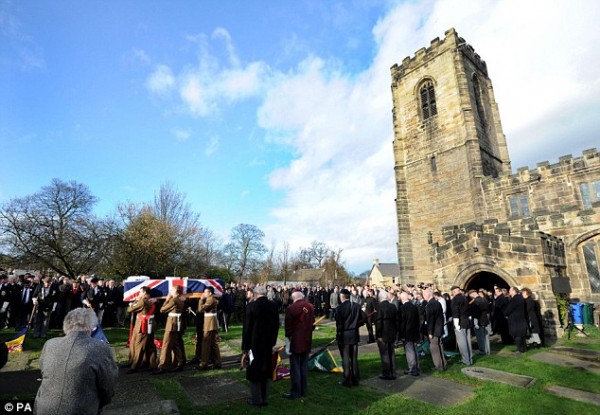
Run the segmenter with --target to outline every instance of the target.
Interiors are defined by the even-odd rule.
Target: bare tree
[[[109,238],[100,220],[93,215],[92,209],[97,200],[86,185],[74,181],[66,182],[54,178],[50,184],[32,195],[13,199],[3,205],[0,211],[0,234],[10,253],[26,261],[31,261],[56,272],[74,278],[80,273],[89,272],[100,263]]]
[[[290,255],[290,246],[289,242],[285,241],[284,240],[282,249],[278,256],[278,265],[280,273],[284,283],[284,285],[287,284],[287,279],[289,274],[291,270]]]
[[[173,184],[168,183],[162,185],[152,204],[131,205],[121,205],[118,209],[118,223],[112,257],[112,270],[122,276],[137,274],[161,277],[176,274],[182,276],[194,276],[203,272],[211,266],[214,259],[214,236],[211,231],[201,226],[198,213],[194,212],[189,204],[185,202],[185,195],[177,191]]]
[[[241,282],[243,278],[247,278],[251,272],[257,270],[257,263],[262,257],[267,250],[262,241],[265,235],[259,228],[254,225],[246,224],[240,224],[235,227],[232,230],[230,239],[235,256],[239,280]]]

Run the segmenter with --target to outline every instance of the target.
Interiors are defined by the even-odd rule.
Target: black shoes
[[[412,372],[408,370],[404,370],[406,371],[403,372],[405,375],[418,376],[420,375],[420,372]]]
[[[389,376],[379,375],[379,379],[386,380],[394,380],[398,378],[395,376]]]
[[[162,369],[158,369],[150,373],[150,375],[160,375],[166,373],[166,371]]]

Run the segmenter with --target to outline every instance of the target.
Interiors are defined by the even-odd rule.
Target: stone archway
[[[510,288],[508,283],[498,275],[491,272],[483,271],[474,274],[471,276],[465,285],[464,289],[467,290],[473,289],[477,290],[482,288],[486,290],[493,291],[495,285],[501,288]]]
[[[458,273],[452,285],[456,285],[466,290],[482,288],[493,290],[494,284],[506,288],[518,285],[513,277],[503,269],[483,263],[479,263],[475,264],[471,264]]]

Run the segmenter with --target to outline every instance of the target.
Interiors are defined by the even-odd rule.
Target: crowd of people
[[[180,286],[173,286],[165,299],[152,298],[147,287],[141,288],[136,299],[130,303],[123,302],[123,287],[120,283],[83,275],[73,281],[64,276],[56,278],[28,275],[15,277],[3,275],[0,280],[0,327],[24,327],[33,317],[34,337],[46,337],[50,327],[63,327],[66,339],[47,341],[40,360],[44,362],[60,360],[60,365],[43,363],[42,371],[53,371],[52,367],[64,367],[66,360],[56,357],[55,344],[76,344],[85,349],[97,344],[69,333],[84,332],[87,338],[95,325],[123,327],[128,312],[131,318],[129,374],[149,368],[151,376],[181,370],[190,362],[200,370],[221,369],[221,358],[218,343],[218,332],[228,330],[232,320],[242,324],[242,363],[251,386],[250,405],[263,406],[268,403],[268,384],[272,375],[272,355],[280,327],[280,314],[285,314],[286,351],[290,357],[291,389],[284,397],[294,399],[308,395],[307,362],[311,349],[315,318],[322,317],[335,321],[337,343],[342,360],[343,376],[340,383],[348,388],[358,385],[360,380],[358,359],[359,327],[366,326],[368,343],[377,343],[381,361],[381,380],[397,379],[396,348],[402,345],[406,361],[405,375],[420,376],[424,345],[429,350],[435,370],[444,371],[448,367],[443,348],[456,344],[463,365],[473,364],[472,335],[476,338],[477,350],[480,355],[490,355],[490,335],[496,333],[504,344],[516,344],[515,354],[525,352],[528,345],[544,345],[543,326],[539,305],[530,289],[494,287],[493,292],[482,289],[464,291],[458,286],[451,287],[450,293],[442,293],[432,284],[384,287],[361,285],[336,286],[227,284],[219,297],[210,286],[201,294],[184,295]],[[195,325],[197,340],[193,359],[186,361],[183,336],[188,325]],[[164,328],[161,353],[157,353],[155,334],[159,325]],[[108,387],[98,399],[100,408],[110,400]],[[52,387],[43,384],[40,393],[51,394]],[[115,376],[113,372],[104,375],[108,380]]]
[[[0,273],[0,329],[15,328],[17,331],[26,326],[31,322],[34,329],[34,338],[47,338],[49,328],[58,328],[62,327],[64,317],[73,309],[84,307],[93,309],[99,322],[103,327],[123,327],[125,323],[125,314],[128,304],[123,301],[124,288],[122,284],[112,279],[107,280],[81,275],[75,281],[65,276],[51,277],[40,274],[7,275]]]

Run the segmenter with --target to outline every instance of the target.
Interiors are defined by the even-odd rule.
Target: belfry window
[[[422,84],[420,90],[420,94],[421,106],[423,121],[437,114],[437,109],[436,104],[434,87],[432,81],[427,81]]]

